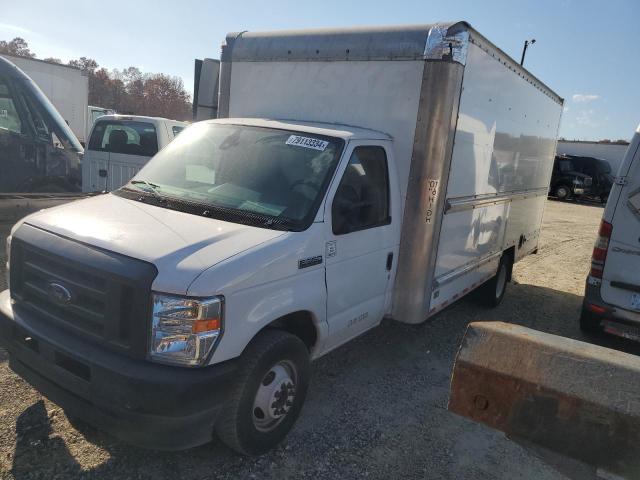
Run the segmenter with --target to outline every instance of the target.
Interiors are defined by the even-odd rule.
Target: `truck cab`
[[[39,352],[13,345],[14,365],[37,363],[37,368],[58,355],[58,372],[37,385],[56,399],[61,384],[74,395],[115,413],[122,421],[97,424],[155,448],[182,447],[207,441],[219,408],[232,392],[223,387],[240,374],[238,357],[256,345],[282,342],[286,362],[260,365],[260,378],[265,384],[256,395],[253,420],[257,429],[271,431],[290,409],[299,410],[304,393],[309,360],[319,356],[378,324],[389,309],[400,235],[401,199],[390,136],[354,127],[247,119],[203,121],[193,125],[162,151],[129,183],[113,193],[34,214],[12,229],[10,275],[11,291],[1,293],[0,308],[23,340],[34,332]],[[151,431],[132,431],[127,422],[140,421],[174,400],[186,414],[177,418],[158,418]],[[156,397],[151,404],[124,405],[121,398],[130,397],[135,389]],[[178,367],[206,367],[206,375],[186,370],[190,380],[171,374]],[[210,394],[212,379],[217,379],[217,391],[202,412],[203,395]],[[274,397],[291,395],[279,408],[272,407]],[[34,331],[42,320],[48,324],[46,337]],[[91,391],[75,386],[89,381],[81,372],[90,372]],[[68,348],[84,338],[87,343],[81,348]],[[192,329],[190,315],[198,317],[199,326]],[[81,378],[68,385],[68,375]],[[189,430],[188,440],[176,435]],[[122,354],[116,365],[112,364],[115,354]],[[149,235],[156,239],[152,244],[144,239]],[[148,315],[148,321],[131,321]]]
[[[585,193],[586,196],[598,200],[602,203],[606,203],[613,185],[613,177],[609,163],[605,160],[598,158],[584,156],[570,155],[565,156],[570,159],[575,170],[592,178],[592,183]]]
[[[66,123],[37,85],[23,72],[5,58],[0,57],[0,220],[16,219],[38,204],[40,209],[50,205],[50,198],[55,197],[60,199],[66,195],[76,195],[80,190],[82,147]]]
[[[127,183],[148,160],[177,136],[186,127],[186,123],[158,117],[132,116],[125,115],[102,115],[97,118],[92,128],[82,167],[82,191],[87,192],[111,191]]]
[[[593,182],[592,177],[578,170],[574,164],[572,156],[558,155],[555,159],[552,174],[550,188],[550,195],[560,200],[567,200],[571,198],[579,198],[585,195],[591,187]]]

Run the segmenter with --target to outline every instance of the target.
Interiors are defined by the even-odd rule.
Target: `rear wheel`
[[[229,400],[220,413],[216,427],[217,436],[231,448],[244,455],[259,455],[273,448],[285,437],[298,417],[304,401],[308,385],[310,369],[309,353],[304,343],[297,337],[287,332],[276,330],[266,330],[258,335],[249,345],[242,356],[242,364],[236,384]]]
[[[478,289],[478,298],[483,305],[491,308],[496,307],[501,303],[506,291],[512,266],[511,256],[502,254],[496,275]]]
[[[583,306],[581,313],[579,322],[580,328],[584,333],[591,334],[597,334],[603,331],[602,322],[602,318],[601,318],[588,310]]]
[[[554,193],[555,197],[556,197],[561,200],[568,200],[571,195],[571,190],[568,186],[564,185],[559,185],[555,187]]]

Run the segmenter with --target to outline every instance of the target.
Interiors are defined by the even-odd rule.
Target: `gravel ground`
[[[454,358],[467,324],[479,320],[502,320],[569,337],[581,338],[577,325],[584,280],[588,270],[591,249],[602,212],[602,207],[549,201],[538,255],[531,255],[514,268],[514,279],[501,306],[491,311],[477,307],[472,300],[464,299],[419,327],[388,322],[315,363],[306,405],[298,422],[285,442],[272,452],[256,459],[241,458],[217,442],[180,453],[153,452],[134,448],[77,421],[73,425],[56,405],[47,401],[8,369],[6,353],[0,349],[0,479],[128,478],[323,478],[546,479],[585,478],[582,466],[552,468],[537,455],[497,433],[446,411],[450,375]],[[639,354],[638,345],[607,338],[606,345]],[[3,246],[8,228],[0,229],[0,240]],[[4,268],[0,282],[4,285]]]

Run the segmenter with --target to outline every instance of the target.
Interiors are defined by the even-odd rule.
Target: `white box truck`
[[[480,285],[488,305],[501,301],[513,263],[536,250],[555,150],[563,100],[465,22],[417,26],[230,34],[221,57],[219,109],[224,118],[194,123],[154,157],[131,182],[114,192],[31,215],[11,230],[10,289],[0,294],[0,337],[10,354],[10,367],[64,409],[128,441],[155,448],[180,449],[207,442],[214,433],[239,453],[258,454],[282,440],[300,413],[309,382],[310,362],[379,324],[384,317],[418,324]]]
[[[54,106],[69,126],[80,142],[84,146],[91,121],[89,117],[88,100],[89,91],[88,76],[78,68],[41,60],[4,54],[0,54],[19,68],[33,80]]]

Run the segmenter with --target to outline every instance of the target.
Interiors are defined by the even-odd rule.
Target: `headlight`
[[[222,333],[224,299],[220,296],[202,299],[159,294],[153,294],[153,313],[151,329],[150,355],[151,359],[158,362],[189,366],[198,366],[203,364],[208,358]]]
[[[574,184],[577,185],[583,185],[583,181],[581,179],[577,178],[576,177],[573,181]]]
[[[5,248],[6,254],[6,283],[8,289],[10,286],[10,263],[11,243],[12,237],[10,234],[6,239],[6,244]]]

